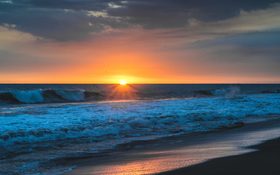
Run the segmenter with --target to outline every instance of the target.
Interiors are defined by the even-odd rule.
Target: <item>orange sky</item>
[[[14,49],[14,54],[22,59],[22,63],[12,62],[14,66],[12,70],[0,70],[0,82],[3,83],[118,83],[120,79],[124,79],[131,83],[249,83],[254,83],[265,82],[272,83],[276,81],[278,77],[269,76],[263,75],[255,76],[256,74],[241,74],[229,65],[223,68],[223,67],[203,58],[208,58],[207,52],[203,52],[197,49],[190,48],[184,49],[178,49],[177,47],[189,41],[185,39],[158,38],[154,33],[149,33],[142,29],[127,30],[117,31],[114,35],[100,34],[91,38],[82,41],[64,42],[49,41],[34,39],[31,35],[14,31],[6,31],[7,36],[1,43],[3,47]]]

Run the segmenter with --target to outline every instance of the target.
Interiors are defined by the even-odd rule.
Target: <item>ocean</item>
[[[27,85],[6,85],[2,84],[0,90],[0,174],[35,174],[62,174],[71,170],[75,166],[56,165],[55,162],[62,159],[87,157],[93,154],[113,149],[118,145],[134,141],[149,140],[170,136],[176,136],[184,134],[199,132],[208,132],[219,129],[227,129],[245,124],[275,119],[280,117],[280,84],[201,84],[175,85],[129,85],[125,86],[117,85],[40,85],[33,84]]]

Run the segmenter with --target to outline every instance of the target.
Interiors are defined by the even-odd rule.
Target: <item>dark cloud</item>
[[[36,9],[26,9],[14,10],[13,13],[7,12],[1,12],[0,19],[1,23],[15,24],[17,30],[24,31],[32,34],[38,36],[46,38],[62,40],[77,39],[85,37],[91,30],[88,24],[90,20],[88,17],[79,13],[54,10]]]
[[[273,32],[259,32],[243,34],[234,35],[210,40],[197,42],[193,45],[192,49],[200,50],[201,53],[203,53],[203,57],[196,58],[196,61],[201,63],[206,62],[207,66],[211,68],[215,67],[215,69],[212,69],[212,73],[218,71],[219,73],[224,72],[224,74],[228,73],[242,75],[280,75],[280,68],[280,31],[275,31]]]
[[[60,40],[73,40],[86,38],[92,32],[102,31],[107,26],[114,28],[118,28],[133,25],[143,26],[145,28],[155,28],[159,29],[166,28],[175,28],[187,26],[190,19],[195,19],[203,21],[214,21],[226,19],[238,15],[241,9],[247,11],[265,8],[274,3],[279,2],[279,0],[212,0],[211,2],[203,0],[125,0],[47,0],[13,0],[8,3],[5,1],[0,1],[0,24],[15,24],[17,29],[23,31],[45,38]],[[107,16],[88,16],[87,11],[96,11],[108,14]]]
[[[164,27],[166,28],[187,26],[188,20],[193,18],[204,21],[210,21],[221,20],[229,18],[234,16],[239,15],[240,10],[254,10],[267,7],[271,4],[280,1],[276,0],[269,0],[265,1],[251,0],[211,0],[211,2],[203,0],[155,0],[151,1],[143,0],[132,0],[127,2],[126,8],[118,8],[109,10],[109,14],[115,16],[128,17],[132,23],[139,24],[147,28],[159,28]]]
[[[53,39],[62,41],[82,39],[86,38],[90,33],[95,32],[101,31],[107,26],[119,28],[126,24],[120,20],[117,20],[112,17],[92,16],[88,15],[88,11],[83,9],[93,10],[106,6],[103,2],[103,6],[96,4],[97,6],[90,7],[85,5],[88,3],[79,3],[80,1],[71,1],[72,3],[67,4],[66,1],[59,1],[55,3],[54,1],[36,1],[18,1],[13,1],[12,4],[3,3],[2,4],[0,0],[0,24],[4,25],[9,24],[15,25],[17,30],[27,32],[37,36],[49,39]],[[79,4],[80,4],[80,11],[70,7],[79,8]],[[51,2],[53,3],[46,3]]]
[[[63,9],[82,10],[101,10],[107,8],[109,2],[113,1],[111,0],[14,0],[13,2],[16,4],[27,5],[35,7],[45,8],[58,9]],[[116,3],[119,3],[119,1],[116,1]]]

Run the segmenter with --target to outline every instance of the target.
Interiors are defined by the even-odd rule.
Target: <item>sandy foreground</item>
[[[279,163],[279,140],[271,141],[263,145],[255,146],[269,140],[275,139],[280,137],[280,120],[275,120],[260,123],[250,124],[240,128],[224,130],[219,130],[214,132],[190,134],[182,136],[166,138],[150,141],[146,141],[136,142],[119,146],[116,150],[103,153],[97,154],[89,158],[74,160],[68,160],[60,163],[69,163],[77,165],[75,169],[67,174],[70,175],[93,175],[97,174],[114,175],[122,174],[126,175],[155,174],[159,173],[170,174],[230,174],[234,174],[266,172],[273,175],[277,172],[279,172],[280,166],[273,168],[264,166],[274,164],[277,160]],[[254,171],[250,170],[255,166],[263,171],[258,170]],[[260,160],[266,160],[260,162]],[[245,170],[247,166],[247,171]]]

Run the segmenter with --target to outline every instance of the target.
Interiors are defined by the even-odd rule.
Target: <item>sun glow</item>
[[[127,84],[127,80],[121,79],[120,81],[119,79],[119,84],[123,86],[126,86]]]

